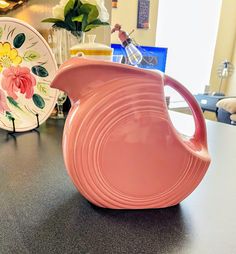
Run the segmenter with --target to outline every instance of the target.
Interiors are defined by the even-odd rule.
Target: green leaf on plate
[[[40,65],[36,65],[38,66],[33,66],[32,69],[31,69],[34,74],[40,77],[47,77],[49,75],[47,70],[42,66]]]
[[[35,61],[39,59],[40,58],[40,54],[38,52],[31,50],[27,50],[29,51],[26,51],[23,57],[24,60],[28,62]]]
[[[0,26],[0,40],[2,38],[3,30],[2,26],[1,28]]]
[[[26,38],[24,33],[21,33],[17,35],[16,36],[13,41],[13,44],[15,48],[20,48],[23,44],[24,43]]]
[[[37,85],[37,87],[38,91],[44,95],[48,95],[48,86],[49,88],[48,84],[42,82],[38,82]]]
[[[19,103],[15,101],[12,97],[8,96],[7,95],[8,102],[15,107],[21,110],[20,106],[19,108]]]
[[[7,111],[6,110],[5,115],[9,121],[12,121],[14,118],[10,112]]]
[[[38,94],[34,94],[32,98],[34,103],[38,108],[43,109],[45,106],[45,102],[43,98],[39,95]]]

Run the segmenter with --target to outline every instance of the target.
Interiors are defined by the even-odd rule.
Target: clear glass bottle
[[[130,64],[134,66],[138,65],[142,60],[143,57],[141,53],[134,44],[133,44],[131,39],[129,40],[132,42],[128,42],[127,44],[127,40],[124,46],[124,43],[122,44],[124,47],[129,60]]]
[[[141,53],[138,49],[134,44],[132,40],[129,36],[125,31],[121,30],[121,25],[117,24],[116,24],[112,30],[112,33],[117,31],[119,32],[118,36],[120,41],[121,41],[122,46],[124,47],[128,58],[131,65],[136,66],[142,61],[143,57]]]

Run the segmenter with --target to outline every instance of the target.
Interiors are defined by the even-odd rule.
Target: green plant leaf
[[[66,29],[70,31],[74,31],[76,30],[76,26],[75,22],[72,21],[73,17],[73,12],[74,11],[70,12],[66,15],[65,19],[65,23],[66,23],[69,29]]]
[[[62,22],[64,21],[59,19],[53,18],[48,18],[43,20],[42,21],[42,22],[47,23],[53,23]]]
[[[38,91],[44,95],[48,95],[48,86],[49,88],[48,84],[42,82],[38,82],[37,85],[37,87]]]
[[[83,4],[80,8],[80,12],[84,14],[87,14],[88,15],[87,22],[87,23],[91,23],[92,21],[96,20],[99,15],[99,14],[98,10],[96,6],[91,4]]]
[[[99,27],[99,25],[96,25],[91,24],[87,25],[84,31],[85,32],[87,32],[91,30],[92,29]]]
[[[45,102],[43,98],[39,95],[38,94],[34,94],[32,98],[34,103],[38,108],[43,109],[45,106]]]
[[[84,14],[82,22],[82,28],[81,26],[82,31],[85,31],[85,27],[86,28],[88,24],[87,19],[88,15],[86,14]]]
[[[19,106],[18,102],[15,101],[12,97],[8,96],[7,97],[7,98],[10,104],[17,108],[21,110],[21,108]]]
[[[40,65],[36,65],[38,66],[33,66],[32,69],[31,69],[34,74],[40,77],[47,77],[49,74],[47,70],[42,66]]]
[[[12,121],[14,118],[10,112],[6,111],[5,114],[5,116],[9,119],[7,120]]]
[[[85,32],[90,31],[90,30],[95,28],[101,26],[109,25],[109,23],[100,21],[98,18],[97,20],[95,20],[86,26],[85,31],[84,29]]]
[[[104,25],[111,25],[107,22],[103,22],[99,19],[97,19],[90,23],[91,24]]]
[[[83,20],[84,15],[82,14],[76,17],[72,18],[72,21],[82,22]]]
[[[79,11],[81,3],[79,0],[75,0],[75,3],[73,9],[69,12],[72,14],[72,18],[79,16],[81,13],[79,13]]]
[[[0,28],[0,39],[1,39],[3,32],[3,28],[1,26]]]
[[[52,26],[55,27],[62,28],[70,31],[70,27],[63,21],[59,21],[57,22]]]
[[[75,4],[75,0],[69,0],[64,9],[64,14],[65,18],[66,16],[70,11],[74,9]]]
[[[80,0],[76,0],[75,2],[74,9],[79,9],[80,8],[82,4]]]
[[[89,11],[88,20],[87,19],[88,23],[90,23],[95,20],[96,20],[99,15],[99,14],[98,10],[96,6],[92,6],[90,13]]]
[[[28,62],[30,62],[38,60],[40,58],[40,54],[38,52],[31,50],[27,50],[29,51],[26,51],[23,57],[24,60]]]
[[[17,35],[16,36],[13,41],[13,44],[15,48],[20,48],[23,44],[24,43],[26,38],[24,33],[21,33]]]

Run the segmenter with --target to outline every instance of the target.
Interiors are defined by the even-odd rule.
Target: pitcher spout
[[[90,60],[82,58],[72,58],[64,63],[59,69],[56,76],[51,84],[51,87],[56,88],[63,91],[67,93],[72,103],[75,103],[79,100],[81,100],[94,92],[98,88],[106,83],[121,77],[124,76],[131,76],[133,75],[143,77],[146,75],[150,75],[150,71],[148,74],[143,70],[137,68],[126,66],[119,64],[109,62],[94,60]]]
[[[87,93],[89,89],[87,84],[89,83],[84,81],[88,78],[86,78],[86,71],[81,70],[82,67],[87,65],[87,61],[85,59],[73,58],[72,58],[61,65],[54,79],[51,84],[51,87],[54,88],[61,90],[67,93],[67,94],[70,99],[72,104],[76,103],[77,101],[83,97],[83,95]]]

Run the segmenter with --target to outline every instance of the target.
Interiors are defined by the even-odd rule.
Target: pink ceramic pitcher
[[[69,174],[73,182],[81,194],[91,202],[100,207],[123,209],[161,208],[176,205],[189,195],[198,185],[205,174],[210,162],[207,147],[205,122],[201,111],[193,96],[178,82],[164,74],[145,70],[120,64],[77,58],[73,58],[62,65],[57,74],[51,86],[65,91],[71,99],[72,106],[66,121],[63,140],[63,150],[65,163]],[[195,123],[195,132],[193,136],[185,139],[173,126],[169,116],[164,95],[164,88],[165,84],[175,89],[186,99],[192,111]]]

